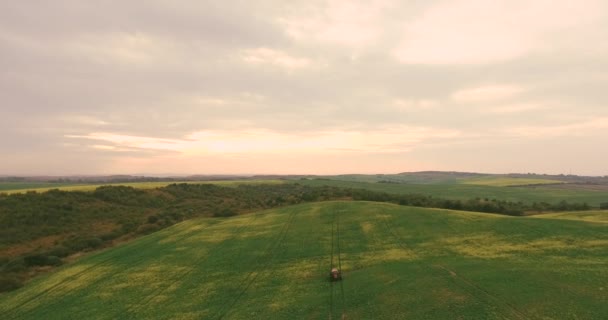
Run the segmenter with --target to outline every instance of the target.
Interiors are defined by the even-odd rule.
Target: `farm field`
[[[587,221],[577,213],[568,213],[569,220],[546,215],[541,218],[504,216],[447,210],[416,208],[379,203],[334,201],[298,205],[230,218],[189,220],[121,246],[89,256],[33,281],[19,290],[0,296],[0,312],[4,319],[65,319],[68,314],[70,318],[93,319],[324,319],[600,319],[608,313],[608,224]],[[342,266],[344,281],[332,283],[327,280],[331,266]],[[603,212],[595,212],[594,216],[603,216]]]
[[[531,185],[554,184],[559,184],[563,182],[556,180],[547,179],[521,178],[497,177],[483,177],[481,178],[473,178],[464,180],[460,183],[466,184],[481,185],[503,187],[505,187]]]
[[[251,184],[279,184],[285,182],[282,180],[225,180],[211,181],[206,180],[202,181],[187,181],[153,182],[135,182],[117,183],[95,184],[64,184],[42,183],[26,183],[11,187],[14,183],[0,183],[0,193],[12,194],[30,192],[45,192],[54,189],[58,189],[64,191],[93,191],[99,187],[104,186],[126,186],[141,189],[153,189],[163,187],[172,184],[186,183],[193,184],[212,184],[230,187],[233,186]]]
[[[365,182],[372,183],[383,182],[407,184],[469,184],[495,186],[517,186],[547,184],[559,184],[565,182],[558,179],[551,179],[535,177],[516,177],[505,175],[452,172],[411,172],[413,173],[367,175],[359,174],[327,176],[323,177],[333,180],[356,182]]]
[[[574,220],[591,222],[602,223],[608,223],[608,210],[601,210],[597,211],[571,212],[562,212],[556,213],[544,214],[533,216],[534,218],[547,219],[557,219]]]
[[[408,184],[374,183],[320,179],[308,179],[306,180],[293,180],[294,183],[313,186],[332,186],[346,188],[365,189],[378,192],[384,192],[394,194],[422,194],[440,198],[466,200],[477,197],[513,201],[520,201],[529,203],[536,202],[542,202],[555,203],[565,200],[570,202],[587,203],[592,206],[597,207],[604,202],[608,202],[608,190],[592,190],[581,188],[568,188],[564,187],[558,188],[551,186],[517,187],[513,187],[467,184]]]
[[[0,192],[13,192],[14,190],[35,189],[55,188],[69,186],[74,184],[66,183],[40,182],[0,182]]]

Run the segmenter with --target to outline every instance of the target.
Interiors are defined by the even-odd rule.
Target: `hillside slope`
[[[0,296],[0,312],[4,319],[61,319],[70,318],[93,319],[270,319],[339,319],[343,315],[348,319],[601,319],[608,311],[608,224],[554,219],[519,218],[444,210],[416,208],[369,202],[325,202],[299,205],[234,218],[190,220],[116,248],[85,258],[54,273],[34,280],[22,289]],[[345,280],[333,284],[328,281],[328,272],[332,266],[342,266]]]

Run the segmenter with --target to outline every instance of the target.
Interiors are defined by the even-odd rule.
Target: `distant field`
[[[484,177],[487,175],[479,174],[454,173],[438,172],[435,173],[421,173],[399,174],[380,174],[374,175],[354,174],[346,175],[326,176],[325,178],[336,180],[358,182],[366,182],[370,183],[379,182],[409,183],[420,184],[457,184],[462,182],[463,180]]]
[[[121,183],[93,184],[44,184],[44,186],[38,186],[34,183],[29,187],[25,183],[23,187],[19,187],[8,189],[12,183],[0,183],[0,192],[10,194],[19,193],[23,193],[31,191],[38,192],[44,192],[53,189],[57,189],[65,191],[92,191],[101,186],[128,186],[141,189],[152,189],[166,186],[170,184],[178,183],[201,184],[212,184],[226,186],[234,186],[248,184],[280,184],[285,182],[282,180],[221,180],[219,181],[184,181],[162,182],[143,182]]]
[[[480,178],[475,178],[463,180],[461,183],[466,184],[480,185],[493,186],[503,187],[514,186],[533,185],[550,184],[558,184],[563,182],[558,180],[542,179],[515,178],[505,177],[482,177]]]
[[[69,183],[58,183],[36,182],[0,182],[0,192],[13,191],[13,190],[32,189],[51,188],[74,185]]]
[[[444,210],[415,208],[368,202],[326,202],[293,206],[235,218],[190,220],[116,248],[87,257],[54,273],[34,280],[23,288],[0,297],[0,313],[3,319],[314,319],[601,319],[608,313],[608,224],[554,219],[520,218]],[[341,265],[345,280],[333,284],[328,281],[328,270]]]
[[[608,210],[599,210],[597,211],[569,212],[545,214],[534,216],[535,218],[550,219],[555,219],[574,220],[590,222],[603,223],[608,223]]]
[[[608,192],[604,191],[580,189],[555,188],[551,186],[519,187],[504,187],[468,184],[405,184],[383,183],[371,183],[348,181],[330,180],[326,179],[320,180],[293,180],[294,183],[298,183],[306,185],[319,186],[325,185],[338,187],[366,189],[379,192],[384,192],[396,194],[421,194],[430,195],[441,198],[465,200],[477,197],[484,198],[526,202],[530,203],[535,202],[543,202],[556,203],[563,200],[571,202],[585,202],[593,206],[599,207],[599,203],[608,202]]]

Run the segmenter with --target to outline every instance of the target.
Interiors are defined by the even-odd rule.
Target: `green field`
[[[407,184],[440,184],[444,185],[459,184],[469,184],[493,186],[518,186],[548,184],[559,184],[565,182],[554,176],[546,177],[536,175],[516,176],[497,174],[465,173],[461,172],[410,172],[412,173],[390,174],[375,174],[377,175],[353,174],[320,177],[325,179],[356,182],[378,183],[376,182]]]
[[[133,182],[117,183],[95,184],[67,184],[63,183],[59,184],[47,183],[26,183],[22,184],[10,183],[0,183],[0,192],[8,194],[31,192],[45,192],[53,189],[57,189],[65,191],[93,191],[99,187],[104,186],[127,186],[140,189],[153,189],[163,187],[172,184],[186,183],[193,184],[212,184],[224,186],[233,186],[251,184],[277,184],[284,183],[284,180],[221,180],[217,181],[187,181],[155,182]]]
[[[571,212],[565,212],[545,214],[534,216],[535,218],[548,219],[555,219],[574,220],[590,222],[601,223],[608,223],[608,210],[601,210],[599,211]]]
[[[12,192],[15,190],[34,189],[55,188],[73,185],[75,184],[67,183],[43,182],[0,182],[0,192]]]
[[[518,186],[531,185],[554,184],[558,184],[563,182],[557,180],[545,179],[523,178],[499,177],[495,177],[491,176],[489,177],[473,178],[464,180],[460,183],[466,184],[481,185],[503,187]]]
[[[417,208],[366,202],[323,202],[292,206],[234,218],[190,220],[115,248],[86,257],[51,274],[35,279],[23,288],[0,297],[0,314],[6,319],[289,319],[435,319],[602,319],[608,311],[608,224],[552,218],[512,217],[456,211]],[[333,253],[333,266],[341,264],[344,274],[344,281],[332,284],[327,280]],[[569,213],[573,220],[578,213]]]
[[[384,192],[394,194],[420,194],[429,195],[439,198],[466,200],[477,197],[513,201],[520,201],[529,203],[536,202],[542,202],[555,203],[565,200],[571,202],[581,203],[585,202],[592,206],[597,207],[604,202],[608,202],[608,191],[604,190],[591,190],[575,188],[570,189],[565,187],[557,188],[550,186],[518,187],[504,187],[483,185],[463,184],[407,184],[373,183],[320,179],[296,180],[292,182],[313,186],[325,186],[323,185],[345,188],[365,189],[378,192]]]

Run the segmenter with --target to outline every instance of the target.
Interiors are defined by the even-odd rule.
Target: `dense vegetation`
[[[0,296],[0,313],[4,319],[192,319],[553,319],[603,319],[608,312],[608,224],[597,222],[585,212],[585,219],[577,221],[549,218],[515,217],[436,209],[418,208],[379,203],[342,201],[301,204],[238,217],[190,220],[109,250],[83,258],[77,262],[34,280],[23,289]],[[328,270],[340,264],[345,280],[333,284],[328,281]],[[176,187],[174,193],[196,195],[198,188]],[[605,216],[605,211],[595,211],[593,216]],[[569,213],[567,218],[575,219],[577,214]]]
[[[556,203],[526,203],[484,198],[476,198],[463,201],[415,194],[394,194],[367,190],[326,186],[311,186],[294,183],[278,185],[265,184],[228,187],[206,184],[174,184],[158,189],[137,189],[126,186],[104,186],[90,192],[52,190],[44,193],[29,192],[24,194],[0,195],[0,291],[18,288],[23,281],[39,272],[44,272],[50,267],[61,265],[66,258],[76,253],[110,246],[133,237],[150,233],[194,217],[227,217],[269,208],[306,202],[342,199],[348,199],[395,203],[403,205],[452,209],[512,215],[522,215],[528,212],[584,210],[591,209],[587,204],[563,201]]]

